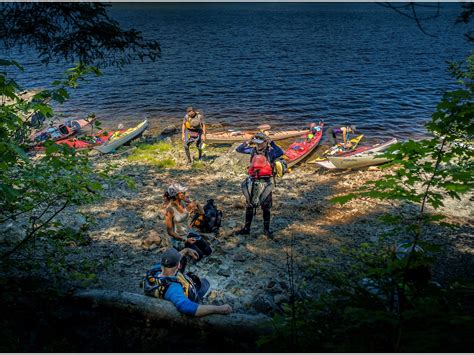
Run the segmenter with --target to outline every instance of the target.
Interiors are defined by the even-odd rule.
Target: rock
[[[0,225],[0,244],[4,244],[15,245],[22,241],[26,236],[26,229],[22,228],[17,222],[10,221]]]
[[[220,268],[217,272],[218,275],[222,276],[227,277],[231,276],[231,271],[227,268]]]
[[[239,199],[239,200],[234,201],[232,205],[232,208],[237,209],[243,209],[247,206],[246,205],[245,201]]]
[[[159,247],[161,244],[162,239],[161,238],[156,231],[152,230],[148,233],[148,236],[143,239],[142,240],[142,247],[145,249],[149,250],[153,250]]]
[[[109,189],[109,185],[105,183],[103,185],[102,183],[102,187],[104,190],[108,190]]]
[[[270,293],[275,294],[281,293],[283,291],[279,284],[274,281],[270,281],[267,285],[267,288]]]
[[[210,292],[207,297],[206,297],[209,302],[211,302],[217,299],[218,296],[218,292],[215,290],[214,290],[210,291]]]
[[[69,226],[75,231],[79,231],[87,224],[87,220],[86,219],[83,215],[78,213],[78,214],[73,215],[72,218],[71,222]]]
[[[176,133],[178,130],[177,126],[172,124],[164,128],[162,132],[161,131],[161,135],[168,135]]]
[[[244,253],[240,252],[236,254],[231,258],[235,261],[242,262],[246,261],[246,257]]]
[[[231,219],[230,218],[227,222],[228,227],[231,228],[235,228],[237,226],[237,222],[235,220]]]
[[[225,171],[232,170],[232,166],[240,166],[245,167],[248,165],[249,157],[247,154],[242,154],[235,151],[236,147],[241,143],[235,143],[229,150],[229,151],[216,158],[212,164],[213,167],[217,169],[221,169],[221,171]]]
[[[266,294],[262,295],[259,295],[253,302],[253,308],[259,312],[262,313],[269,313],[275,310],[277,307],[273,299],[273,298]]]
[[[282,304],[283,303],[288,303],[289,301],[289,297],[287,295],[283,294],[280,293],[273,296],[274,302],[278,305]]]
[[[151,206],[147,206],[144,212],[143,213],[143,217],[148,220],[153,220],[160,219],[160,221],[164,217],[160,208],[156,206],[152,205]]]

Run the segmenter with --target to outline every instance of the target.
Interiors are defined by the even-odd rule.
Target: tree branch
[[[47,224],[62,211],[68,206],[70,200],[66,200],[64,204],[46,221],[39,226],[34,228],[28,235],[13,248],[8,251],[1,256],[0,258],[3,259],[7,258],[22,246],[28,242],[34,237],[36,232],[42,228]]]

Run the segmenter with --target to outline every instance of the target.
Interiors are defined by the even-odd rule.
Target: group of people
[[[210,314],[228,314],[232,312],[232,307],[227,304],[221,306],[199,305],[199,301],[207,294],[210,286],[209,282],[185,271],[188,259],[198,262],[212,253],[212,248],[206,237],[192,226],[193,216],[205,214],[201,204],[191,200],[186,196],[187,188],[181,184],[175,183],[167,188],[164,194],[165,205],[165,220],[167,232],[171,238],[173,247],[166,250],[163,254],[161,262],[146,274],[144,286],[145,294],[171,301],[179,311],[185,314],[196,316],[202,316]],[[234,235],[249,235],[253,218],[258,207],[262,208],[263,218],[263,234],[270,239],[274,237],[270,225],[273,184],[272,177],[283,168],[281,158],[285,152],[263,132],[259,132],[249,141],[242,143],[236,148],[237,152],[250,155],[247,178],[241,184],[242,191],[246,199],[245,220],[243,227],[236,231]],[[198,159],[202,159],[202,150],[206,137],[206,128],[203,115],[192,107],[188,107],[182,126],[182,139],[188,163],[192,163],[190,148],[191,144],[195,143],[198,150]],[[355,133],[355,126],[349,125],[341,127],[332,127],[328,130],[330,143],[336,144],[337,135],[341,134],[343,139],[342,146],[350,148],[349,134]]]

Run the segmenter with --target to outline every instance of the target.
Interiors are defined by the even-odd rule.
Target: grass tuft
[[[139,162],[148,164],[160,168],[168,168],[173,167],[177,164],[173,159],[169,158],[164,158],[159,154],[161,153],[170,151],[173,147],[170,143],[160,142],[156,144],[144,144],[137,147],[126,159],[133,162]]]

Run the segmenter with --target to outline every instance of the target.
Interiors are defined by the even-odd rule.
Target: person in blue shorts
[[[185,248],[179,252],[173,248],[169,248],[162,255],[161,263],[151,270],[147,272],[144,282],[144,290],[146,295],[163,299],[170,301],[174,304],[179,312],[187,315],[199,317],[214,314],[229,314],[233,312],[232,308],[229,304],[219,305],[203,305],[199,303],[207,293],[210,287],[209,281],[190,273],[184,274],[184,267],[185,255],[197,259],[198,257],[197,252],[189,248]]]

